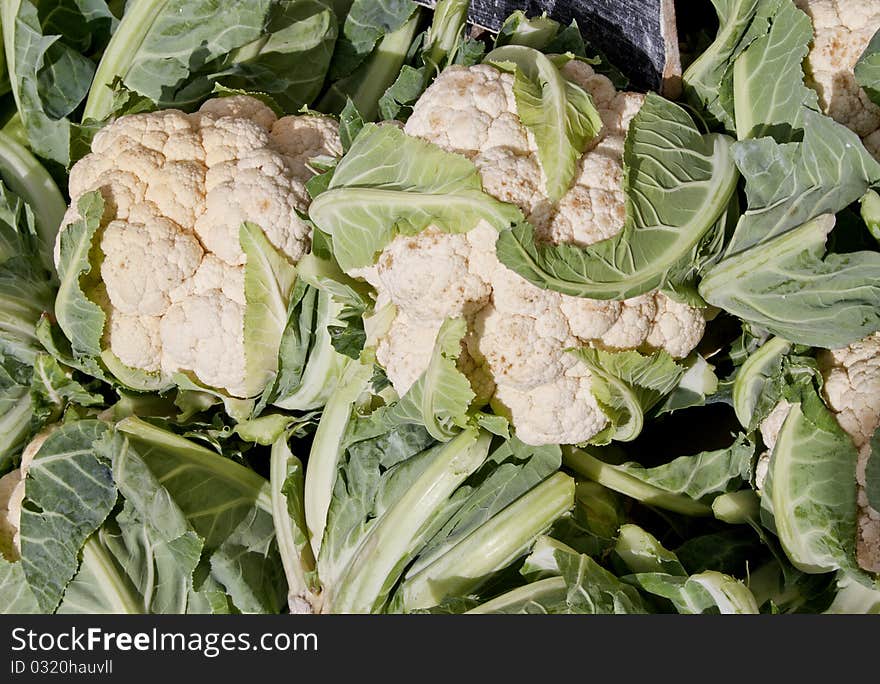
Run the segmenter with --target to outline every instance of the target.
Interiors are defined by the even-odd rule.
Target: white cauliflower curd
[[[307,166],[311,157],[341,154],[337,123],[332,118],[316,116],[278,116],[262,102],[245,95],[208,100],[192,115],[173,109],[121,117],[96,133],[90,153],[71,168],[69,187],[71,203],[56,245],[56,265],[60,258],[60,239],[65,227],[79,218],[76,200],[89,191],[100,190],[105,202],[104,220],[96,239],[100,253],[100,285],[88,295],[105,310],[104,343],[127,367],[166,374],[182,371],[191,372],[203,383],[243,398],[261,390],[248,385],[243,335],[245,315],[244,255],[238,234],[244,221],[256,224],[276,250],[294,264],[310,249],[310,227],[301,217],[309,202],[304,183],[315,173]]]
[[[494,251],[497,231],[484,222],[466,234],[450,234],[431,228],[412,236],[398,235],[383,251],[373,267],[352,272],[366,278],[378,291],[377,308],[393,303],[397,317],[378,342],[377,356],[397,392],[403,394],[427,367],[433,341],[445,317],[463,317],[469,322],[459,366],[467,373],[479,398],[490,398],[495,411],[510,418],[520,439],[533,445],[584,442],[601,431],[608,421],[591,393],[591,377],[585,366],[565,349],[582,345],[649,351],[664,349],[678,359],[687,355],[702,338],[705,322],[701,312],[654,292],[623,301],[602,301],[573,297],[535,287],[499,262]],[[543,241],[589,245],[614,235],[624,225],[623,148],[627,127],[643,102],[643,95],[616,91],[609,80],[582,62],[570,61],[563,69],[564,75],[587,90],[602,117],[603,130],[579,161],[572,188],[555,204],[544,193],[545,181],[533,136],[520,121],[512,88],[513,76],[487,65],[447,68],[423,94],[405,126],[405,132],[471,159],[480,173],[484,190],[498,199],[519,206]]]
[[[853,72],[854,67],[873,35],[880,27],[880,4],[874,0],[796,0],[796,5],[812,18],[814,37],[806,62],[807,82],[818,94],[822,111],[860,136],[871,154],[880,160],[880,108],[872,103],[856,81]]]

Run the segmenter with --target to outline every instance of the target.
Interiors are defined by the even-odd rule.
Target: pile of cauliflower
[[[880,4],[874,0],[795,0],[795,4],[811,18],[814,30],[814,39],[806,60],[807,84],[817,92],[822,111],[860,136],[869,152],[880,160],[880,107],[872,103],[855,80],[853,69],[880,24]]]
[[[304,183],[314,175],[308,160],[321,155],[341,155],[337,122],[329,117],[307,115],[277,117],[269,107],[251,96],[234,96],[207,100],[195,114],[173,109],[121,117],[96,133],[90,153],[71,168],[69,186],[72,201],[56,243],[56,265],[60,259],[60,240],[66,226],[78,219],[77,199],[89,191],[100,190],[106,205],[99,238],[101,284],[90,295],[105,311],[104,343],[126,366],[167,375],[181,370],[194,373],[201,382],[241,398],[252,395],[245,368],[244,329],[245,296],[244,277],[245,256],[239,242],[240,227],[246,220],[259,226],[276,249],[294,263],[310,249],[310,227],[301,217],[310,204]]]
[[[585,442],[606,427],[607,419],[592,394],[590,371],[566,349],[590,344],[612,350],[636,349],[646,352],[662,349],[679,359],[689,354],[701,339],[706,324],[701,312],[655,291],[623,301],[601,301],[568,296],[535,287],[499,262],[495,253],[496,230],[483,223],[466,234],[448,234],[431,227],[414,236],[398,236],[384,249],[373,266],[350,273],[367,279],[377,290],[377,309],[394,304],[397,316],[378,342],[377,357],[397,392],[403,394],[427,367],[436,335],[445,318],[462,317],[469,323],[458,365],[468,375],[479,402],[490,401],[494,411],[511,419],[520,439],[531,445]],[[519,206],[543,241],[585,246],[615,235],[625,223],[622,150],[628,125],[644,102],[641,94],[616,91],[610,81],[582,62],[570,61],[562,73],[590,94],[603,120],[603,129],[580,160],[572,188],[557,204],[548,200],[534,138],[517,117],[512,76],[487,65],[447,68],[423,94],[405,126],[405,132],[471,159],[479,171],[485,191],[498,199]]]

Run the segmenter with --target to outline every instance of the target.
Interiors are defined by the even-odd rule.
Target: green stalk
[[[551,577],[519,587],[497,597],[466,612],[468,614],[518,613],[525,612],[524,607],[530,604],[543,606],[549,603],[558,603],[564,601],[567,591],[565,580],[561,577]]]
[[[303,535],[298,544],[287,497],[282,491],[291,466],[296,467],[302,472],[302,464],[291,452],[285,435],[272,444],[270,462],[270,478],[272,509],[276,540],[288,585],[288,594],[291,610],[302,601],[314,606],[314,597],[308,575],[315,572],[315,560],[307,539]]]
[[[707,516],[712,515],[711,507],[686,496],[671,493],[640,480],[612,465],[603,462],[582,450],[571,447],[563,447],[563,463],[578,474],[613,490],[631,497],[650,505],[691,516]]]
[[[378,101],[389,87],[394,83],[403,65],[419,24],[420,13],[418,9],[401,28],[384,36],[380,41],[364,65],[360,67],[350,76],[334,84],[321,99],[317,109],[326,113],[339,113],[349,97],[365,121],[371,121],[376,118],[378,110]]]
[[[352,560],[334,588],[330,588],[328,601],[329,613],[371,613],[381,608],[391,587],[397,580],[404,566],[418,547],[420,539],[430,527],[437,512],[461,484],[486,461],[492,437],[490,433],[467,429],[437,451],[432,462],[401,498],[382,515],[361,542]]]
[[[124,78],[132,65],[132,59],[139,51],[159,15],[165,10],[168,0],[133,0],[128,8],[106,48],[97,68],[83,113],[83,120],[92,119],[100,121],[112,114],[113,93],[111,85],[117,76]]]
[[[326,524],[329,508],[346,430],[352,415],[354,403],[366,388],[372,376],[372,366],[354,362],[349,364],[336,389],[325,406],[312,443],[305,480],[305,518],[309,532],[314,556],[318,558]]]
[[[407,612],[436,606],[447,597],[465,595],[479,588],[488,576],[505,567],[528,550],[535,538],[543,532],[560,516],[572,508],[574,501],[575,484],[573,478],[558,472],[508,506],[466,537],[448,552],[404,582],[400,592],[403,607]]]
[[[0,174],[4,183],[32,209],[36,221],[41,261],[45,268],[54,274],[55,270],[53,253],[56,236],[67,207],[66,202],[54,181],[42,165],[25,147],[8,135],[0,132]]]
[[[426,39],[426,52],[425,61],[436,68],[443,62],[454,58],[467,18],[467,13],[469,6],[469,0],[439,0],[435,7],[433,20]]]

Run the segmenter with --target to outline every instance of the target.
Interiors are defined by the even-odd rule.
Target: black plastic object
[[[544,13],[565,25],[575,19],[586,40],[601,52],[629,78],[633,87],[645,90],[657,90],[668,96],[675,96],[680,85],[680,64],[675,23],[673,0],[471,0],[469,11],[469,23],[497,33],[505,19],[515,10],[523,10],[530,18]],[[436,0],[416,0],[421,6],[434,7]]]

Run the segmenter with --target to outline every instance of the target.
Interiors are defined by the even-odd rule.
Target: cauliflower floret
[[[472,158],[484,150],[500,146],[524,152],[536,151],[536,146],[517,116],[512,76],[487,65],[478,65],[472,67],[452,66],[444,70],[418,101],[404,129],[407,134],[429,141],[450,152],[456,152]]]
[[[101,237],[100,246],[104,256],[101,266],[101,275],[114,308],[122,313],[158,316],[164,314],[170,304],[170,291],[182,284],[195,273],[203,257],[203,251],[198,240],[192,233],[184,232],[174,222],[146,211],[136,216],[131,214],[128,220],[114,220],[107,225]]]
[[[862,567],[873,572],[880,572],[880,513],[869,504],[866,491],[866,467],[871,455],[871,437],[880,425],[880,331],[844,348],[820,353],[818,358],[824,379],[823,392],[827,404],[834,413],[843,430],[851,436],[859,454],[857,469],[859,516],[859,534],[857,542],[858,561]]]
[[[525,315],[505,313],[490,305],[477,314],[473,327],[474,335],[467,339],[472,342],[468,349],[475,361],[489,368],[496,383],[524,390],[551,382],[575,362],[574,357],[564,353],[568,339],[561,339],[552,335],[542,335],[536,324],[540,321]]]
[[[479,309],[488,301],[491,291],[489,284],[472,268],[469,258],[471,249],[466,235],[444,233],[435,229],[429,229],[412,236],[402,236],[394,240],[382,253],[377,262],[377,275],[380,286],[394,304],[408,311],[415,318],[427,321],[459,316]]]
[[[192,115],[173,109],[121,117],[97,132],[90,153],[74,165],[70,174],[71,204],[58,235],[79,217],[76,202],[85,193],[99,189],[105,200],[105,214],[99,234],[101,284],[92,294],[108,316],[104,340],[124,364],[146,371],[190,371],[202,382],[239,396],[256,385],[245,377],[244,321],[244,256],[239,239],[241,224],[248,220],[261,228],[272,245],[294,263],[310,249],[310,227],[300,216],[309,208],[305,182],[314,174],[305,164],[313,155],[341,153],[337,122],[327,116],[290,116],[278,118],[268,106],[247,95],[208,100]],[[56,243],[55,261],[60,262],[60,236]],[[275,367],[262,369],[268,377]]]
[[[783,398],[773,409],[761,423],[759,428],[766,450],[759,455],[755,469],[755,486],[760,491],[763,487],[769,472],[770,459],[780,431],[791,410],[791,404]]]
[[[806,60],[807,82],[818,93],[821,110],[863,138],[867,149],[880,160],[880,107],[873,104],[855,80],[853,68],[880,25],[880,3],[863,0],[796,0],[796,5],[810,16],[814,30],[814,39]]]
[[[395,303],[398,318],[378,341],[377,356],[398,393],[403,394],[428,366],[433,339],[446,317],[463,317],[469,322],[459,366],[468,376],[480,401],[491,395],[491,404],[514,421],[520,439],[533,444],[583,442],[607,425],[607,419],[591,394],[591,374],[567,349],[586,344],[615,349],[664,349],[677,358],[686,356],[701,339],[705,324],[700,312],[654,291],[622,302],[576,298],[536,287],[500,263],[495,252],[496,231],[482,223],[465,235],[444,234],[431,226],[417,236],[397,236],[385,247],[374,266],[351,272],[376,287],[379,301]],[[586,64],[571,61],[563,74],[589,91],[603,119],[604,129],[579,161],[578,173],[569,192],[555,206],[544,193],[545,179],[533,137],[517,117],[512,77],[486,65],[465,68],[456,66],[445,69],[418,101],[404,132],[470,158],[480,173],[484,190],[502,201],[517,204],[535,227],[540,240],[588,245],[616,234],[624,226],[623,145],[627,128],[643,102],[643,95],[617,92],[609,80]]]
[[[523,392],[510,385],[499,385],[491,401],[492,406],[495,412],[508,418],[516,428],[516,434],[524,443],[536,445],[559,443],[576,443],[596,434],[608,423],[592,392],[590,378],[559,376],[554,381]]]
[[[424,322],[414,318],[404,311],[398,311],[388,331],[379,341],[376,351],[377,360],[382,366],[396,391],[402,396],[425,370],[428,366],[437,334],[442,324],[442,320]]]
[[[283,155],[294,176],[303,181],[308,180],[313,174],[309,167],[310,159],[320,156],[338,157],[342,155],[342,147],[337,132],[338,126],[334,120],[324,116],[304,116],[300,117],[284,117],[276,122],[271,130],[271,140]]]
[[[132,315],[111,310],[108,323],[109,347],[122,363],[133,368],[137,368],[150,372],[156,372],[160,370],[162,345],[160,335],[160,317]]]
[[[656,309],[652,321],[652,326],[646,339],[646,344],[653,349],[662,349],[668,352],[673,358],[684,358],[695,348],[702,338],[705,331],[706,321],[702,311],[672,299],[666,295],[658,292],[655,296]]]
[[[224,389],[234,396],[247,396],[245,350],[241,342],[231,346],[228,340],[236,340],[241,337],[244,324],[244,307],[226,296],[219,290],[212,290],[202,294],[194,294],[172,305],[161,319],[159,330],[162,350],[161,367],[168,374],[183,370],[191,370],[206,384]]]
[[[20,551],[14,541],[18,531],[18,524],[10,519],[17,517],[16,511],[20,511],[21,502],[18,498],[18,490],[23,495],[23,487],[19,486],[23,478],[18,468],[0,477],[0,556],[9,561],[14,561],[18,559]]]
[[[36,455],[48,437],[57,429],[58,425],[50,425],[34,437],[23,451],[19,468],[14,470],[0,478],[0,557],[4,557],[9,561],[16,561],[20,558],[21,550],[20,527],[21,511],[24,498],[27,474]]]

